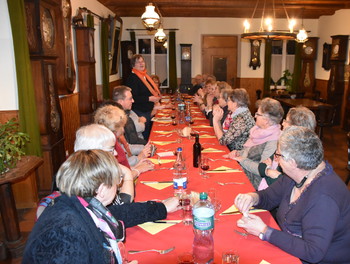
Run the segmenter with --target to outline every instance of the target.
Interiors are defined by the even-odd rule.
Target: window
[[[271,70],[271,77],[274,82],[276,82],[282,77],[283,73],[285,70],[289,70],[290,73],[293,73],[294,65],[295,49],[296,45],[294,40],[273,40],[272,43],[272,47]]]
[[[164,44],[159,42],[155,41],[153,36],[137,36],[136,47],[136,52],[144,57],[146,64],[147,71],[149,75],[158,75],[160,79],[161,84],[161,88],[169,87],[168,81],[169,77],[168,64],[168,51]]]

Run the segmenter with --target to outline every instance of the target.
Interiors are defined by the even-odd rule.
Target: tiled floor
[[[326,128],[324,132],[323,144],[325,151],[325,159],[329,161],[333,166],[337,174],[344,180],[347,178],[348,172],[346,168],[347,164],[347,140],[345,131],[338,127],[332,128]],[[24,209],[18,211],[20,222],[20,229],[26,238],[29,234],[34,224],[35,220],[35,209]],[[10,258],[4,261],[0,261],[0,263],[7,264],[16,264],[21,263],[21,258],[12,259]],[[0,238],[4,239],[4,233],[2,229],[2,225],[0,225]],[[350,183],[349,188],[350,190]]]

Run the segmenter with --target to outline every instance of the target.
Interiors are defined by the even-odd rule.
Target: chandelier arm
[[[255,14],[256,11],[260,0],[257,0],[254,10],[251,17],[251,20],[254,18]]]
[[[264,0],[263,10],[262,15],[260,28],[260,32],[263,32],[264,31],[263,24],[265,12],[266,0]]]
[[[288,24],[290,20],[290,19],[287,12],[284,2],[284,0],[282,0],[282,4],[285,14],[287,18]]]

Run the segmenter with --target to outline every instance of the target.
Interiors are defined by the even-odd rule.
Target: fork
[[[154,137],[171,137],[172,136],[172,132],[171,134],[165,135],[157,135]]]
[[[218,184],[223,186],[229,184],[246,184],[243,182],[229,182],[223,183],[221,182],[217,182]]]
[[[129,250],[128,253],[130,254],[134,254],[139,253],[148,252],[152,251],[157,252],[160,254],[165,254],[170,252],[174,250],[175,248],[176,247],[171,247],[171,248],[163,250],[152,249],[144,250]]]
[[[239,230],[234,229],[234,232],[244,237],[247,237],[248,235],[248,233],[237,231]]]

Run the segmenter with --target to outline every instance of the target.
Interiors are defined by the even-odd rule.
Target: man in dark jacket
[[[126,124],[124,128],[125,132],[124,135],[126,139],[129,144],[139,144],[146,145],[147,141],[144,139],[139,137],[136,127],[135,123],[130,116],[130,112],[132,107],[133,101],[134,103],[133,97],[131,92],[131,88],[130,88],[126,86],[118,86],[113,89],[113,100],[121,105],[128,116],[128,119]]]

